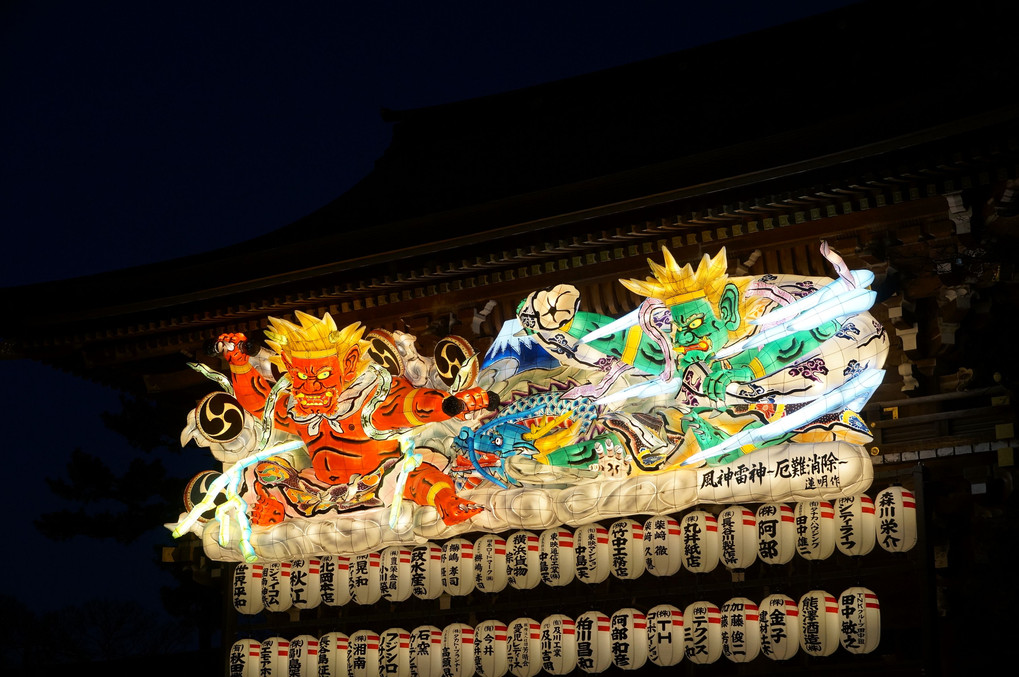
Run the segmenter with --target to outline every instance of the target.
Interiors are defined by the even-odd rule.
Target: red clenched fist
[[[459,392],[452,396],[463,403],[464,407],[460,415],[469,412],[485,410],[489,407],[490,403],[489,392],[481,388],[473,387]]]
[[[254,487],[258,497],[256,502],[252,509],[251,523],[257,526],[268,526],[281,523],[285,516],[285,509],[283,503],[272,495],[278,493],[265,487],[260,482],[255,482]]]
[[[241,333],[224,333],[217,338],[216,347],[217,351],[229,364],[237,366],[243,365],[248,363],[249,359],[248,355],[242,350],[241,344],[247,341],[245,334]]]
[[[484,510],[483,506],[472,503],[460,497],[450,488],[443,488],[435,495],[434,504],[445,525],[451,526],[466,521]]]

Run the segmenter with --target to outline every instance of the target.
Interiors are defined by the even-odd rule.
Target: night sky
[[[457,101],[535,85],[655,57],[854,3],[825,0],[682,2],[469,2],[245,2],[31,1],[6,2],[0,10],[0,217],[6,241],[0,287],[82,276],[211,250],[275,230],[327,204],[368,173],[389,142],[390,128],[380,117],[381,108],[402,110]],[[34,363],[6,362],[10,384],[3,397],[4,410],[17,424],[8,430],[6,456],[16,458],[15,472],[27,496],[16,510],[23,521],[60,506],[48,493],[43,477],[60,475],[74,446],[109,459],[112,466],[129,457],[122,439],[104,430],[98,412],[118,409],[117,394]],[[148,539],[131,547],[79,538],[65,544],[46,541],[29,526],[15,528],[18,540],[6,540],[2,565],[8,591],[41,611],[99,596],[138,600],[159,612],[158,585],[168,581],[149,561],[154,545],[173,545],[168,531],[156,524]],[[144,582],[115,585],[126,568],[141,570]],[[55,419],[68,434],[56,439],[38,431]],[[28,561],[41,579],[52,581],[44,586],[25,584]],[[95,590],[81,590],[81,580],[94,581]]]

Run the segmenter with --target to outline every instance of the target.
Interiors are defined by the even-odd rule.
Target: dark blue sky
[[[390,128],[380,120],[380,108],[405,109],[445,103],[534,85],[654,57],[854,3],[834,0],[721,0],[711,3],[650,1],[478,2],[262,2],[34,1],[5,2],[0,15],[0,209],[5,245],[0,287],[69,278],[211,250],[279,228],[330,202],[367,173],[388,144]],[[20,449],[18,465],[29,489],[46,491],[41,476],[59,474],[75,444],[120,464],[124,443],[104,430],[97,413],[116,406],[116,394],[41,366],[7,362],[7,377],[18,386],[4,391],[4,409],[17,424],[7,437],[8,449]],[[153,545],[172,543],[168,532],[156,524],[149,540],[131,548],[77,539],[69,544],[52,544],[27,529],[23,546],[5,538],[4,577],[23,582],[27,556],[32,558],[49,594],[18,584],[25,600],[44,610],[93,596],[137,597],[156,608],[155,585],[115,586],[116,568],[125,567],[156,583],[161,575],[144,560]],[[55,444],[38,433],[40,421],[50,423],[56,416],[77,442]],[[37,495],[20,509],[28,520],[39,510]],[[81,580],[96,580],[96,590],[82,591]]]

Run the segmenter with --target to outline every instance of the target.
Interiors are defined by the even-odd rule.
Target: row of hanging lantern
[[[320,677],[328,675],[359,677],[386,675],[422,677],[501,677],[509,673],[517,677],[531,677],[541,671],[560,676],[576,670],[597,674],[611,667],[634,671],[649,663],[666,668],[686,659],[695,664],[715,663],[723,656],[735,663],[749,662],[762,655],[775,661],[787,660],[801,650],[811,656],[830,656],[839,646],[853,654],[871,653],[880,640],[880,608],[875,593],[864,587],[850,587],[837,598],[822,590],[809,591],[797,602],[783,594],[771,594],[758,605],[744,597],[735,597],[720,606],[698,600],[682,609],[663,603],[644,612],[634,608],[621,608],[610,616],[591,610],[574,619],[557,613],[540,622],[525,616],[510,623],[490,619],[475,626],[457,622],[441,628],[427,624],[409,631],[394,627],[380,633],[362,629],[349,636],[336,632],[317,637],[304,635],[288,640],[276,636],[261,642],[245,639],[234,642],[229,654],[229,676],[234,677]]]
[[[351,557],[329,556],[269,564],[237,564],[232,587],[234,608],[244,614],[328,605],[374,604],[382,600],[399,603],[410,598],[435,599],[443,593],[460,597],[475,591],[494,594],[506,588],[531,589],[541,583],[554,587],[567,585],[576,579],[596,585],[611,575],[623,580],[635,579],[646,573],[660,577],[671,576],[684,569],[694,573],[708,573],[720,565],[733,570],[746,569],[758,560],[768,564],[787,564],[795,555],[814,560],[829,558],[836,548],[845,555],[864,556],[878,544],[885,550],[903,553],[916,544],[915,504],[910,493],[898,486],[881,491],[874,500],[864,495],[828,501],[804,501],[791,506],[780,503],[762,503],[755,512],[743,506],[729,506],[717,516],[702,510],[693,510],[678,519],[664,514],[641,521],[625,517],[606,527],[594,522],[574,529],[555,527],[537,534],[523,529],[506,536],[486,533],[473,541],[454,537],[441,545],[397,546]]]

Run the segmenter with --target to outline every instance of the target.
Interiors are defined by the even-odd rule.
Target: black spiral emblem
[[[388,371],[392,376],[400,376],[403,372],[404,367],[402,358],[398,351],[394,337],[387,330],[377,329],[368,333],[365,338],[368,344],[367,353],[368,357]]]
[[[459,374],[474,353],[472,348],[466,340],[459,336],[451,335],[440,340],[436,345],[434,352],[434,362],[436,371],[442,381],[447,387],[451,387]],[[466,376],[462,387],[468,387],[473,384],[477,376],[478,369],[476,361],[470,374]]]
[[[205,497],[211,485],[222,473],[211,470],[206,470],[197,474],[186,486],[183,494],[185,510],[190,513]],[[221,492],[214,500],[214,506],[203,512],[197,519],[201,522],[206,522],[215,516],[215,508],[226,501],[226,497]]]
[[[199,431],[207,439],[212,442],[225,443],[237,438],[243,430],[244,422],[243,411],[237,400],[233,396],[223,392],[216,392],[205,397],[199,405],[197,421]]]

